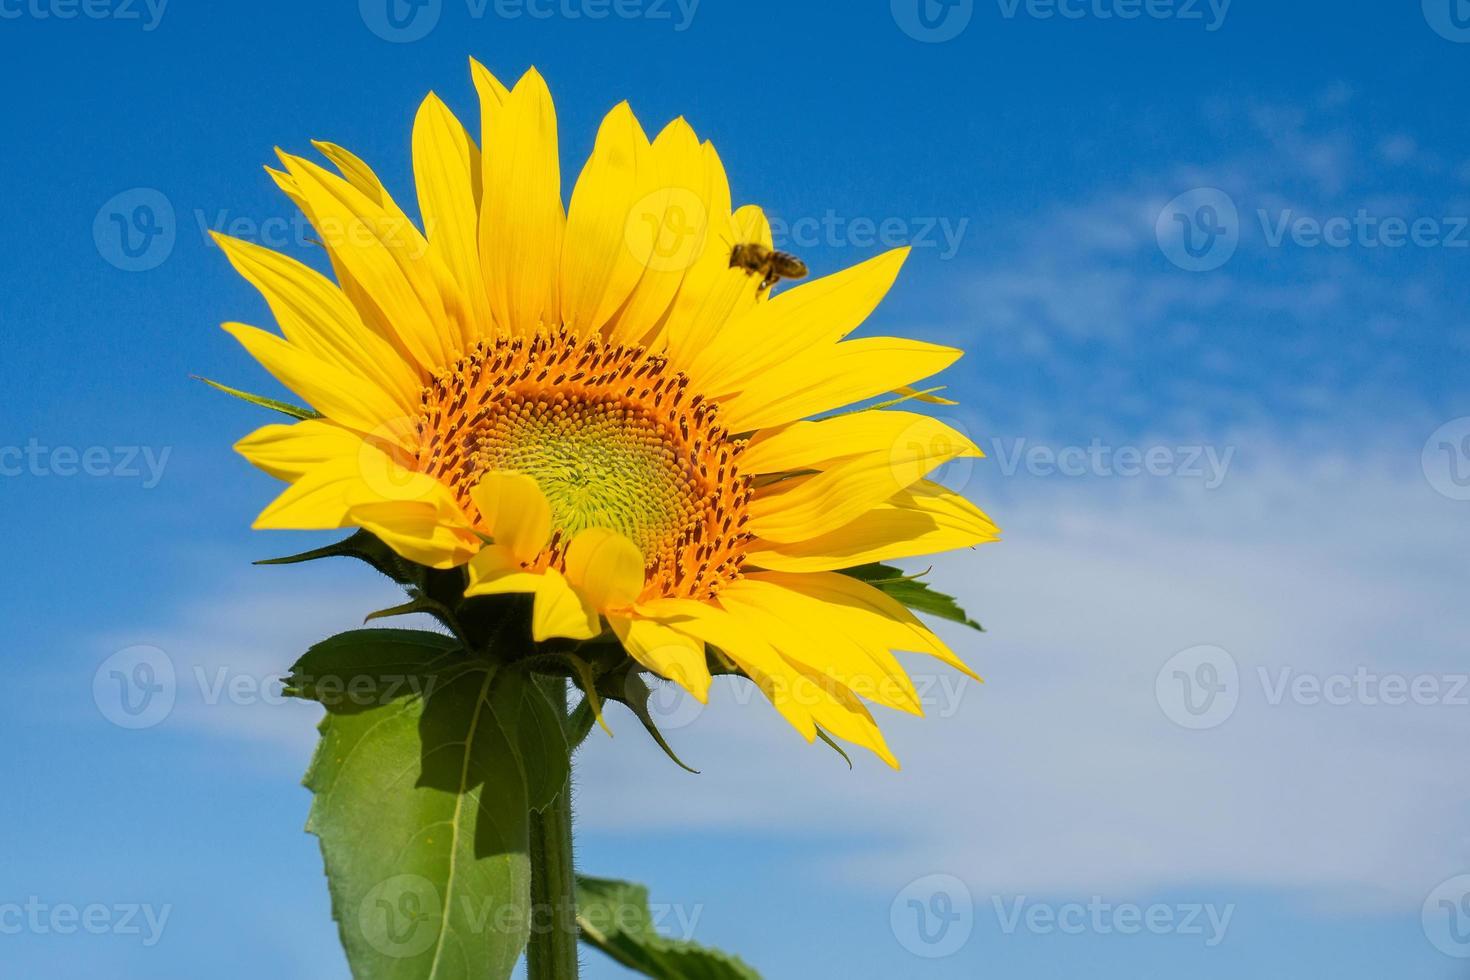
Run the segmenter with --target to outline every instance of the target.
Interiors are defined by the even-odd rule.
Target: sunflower
[[[707,645],[738,667],[809,742],[819,734],[858,743],[897,766],[864,701],[921,714],[920,698],[893,651],[923,652],[969,674],[964,664],[899,601],[844,569],[992,541],[997,529],[972,503],[924,477],[954,457],[983,455],[967,438],[935,419],[892,407],[914,397],[912,385],[952,365],[961,351],[900,338],[845,339],[874,309],[895,280],[907,248],[774,294],[759,276],[731,262],[734,243],[772,244],[770,225],[757,206],[734,208],[720,157],[679,118],[650,141],[626,102],[608,112],[567,206],[562,200],[554,103],[534,68],[508,90],[482,65],[470,62],[482,110],[479,145],[435,94],[421,104],[411,138],[421,231],[363,161],[335,144],[314,143],[336,172],[287,152],[270,175],[315,226],[336,279],[253,243],[215,235],[235,269],[263,293],[282,335],[235,323],[223,325],[257,361],[314,409],[313,418],[261,428],[235,447],[254,465],[291,484],[255,521],[257,529],[367,529],[406,559],[435,569],[465,567],[466,596],[531,593],[534,640],[586,640],[611,632],[639,665],[705,701],[711,682]],[[891,392],[907,394],[839,415],[837,411]]]

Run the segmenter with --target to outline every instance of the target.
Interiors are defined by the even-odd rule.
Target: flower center
[[[688,378],[669,368],[665,359],[639,348],[610,344],[596,337],[583,341],[564,329],[530,338],[483,341],[423,390],[418,468],[448,485],[472,520],[482,520],[468,492],[487,471],[516,471],[534,478],[552,508],[553,541],[534,564],[561,566],[564,548],[580,530],[601,526],[621,533],[638,545],[647,562],[647,595],[713,596],[723,583],[737,578],[749,534],[744,530],[752,483],[735,465],[743,446],[716,423],[716,405],[688,392]]]

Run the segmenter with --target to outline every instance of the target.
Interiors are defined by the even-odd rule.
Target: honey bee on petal
[[[775,250],[754,242],[733,245],[729,263],[729,268],[741,268],[751,275],[759,274],[762,278],[758,289],[765,292],[782,279],[800,279],[808,274],[808,268],[805,263],[795,256],[785,252]]]

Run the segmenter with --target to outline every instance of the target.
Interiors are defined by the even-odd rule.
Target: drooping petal
[[[644,558],[636,545],[626,537],[613,531],[601,527],[582,530],[569,544],[565,558],[566,578],[598,610],[621,609],[630,605],[643,590],[645,565]]]
[[[599,613],[586,598],[570,585],[556,569],[550,567],[542,576],[535,595],[532,626],[533,639],[539,643],[552,638],[590,639],[602,632]]]
[[[981,679],[936,635],[902,604],[882,591],[849,575],[832,572],[801,574],[768,572],[753,574],[749,580],[781,590],[789,597],[801,597],[809,605],[821,605],[824,615],[846,632],[867,637],[894,650],[903,650],[928,654],[977,680]]]
[[[771,582],[751,577],[728,585],[720,594],[720,604],[762,632],[783,656],[830,677],[866,699],[899,710],[922,715],[920,700],[913,683],[879,635],[849,628],[849,624],[830,614],[823,604]]]
[[[523,474],[511,472],[491,472],[483,475],[470,492],[471,499],[479,511],[483,528],[498,544],[506,547],[516,560],[523,563],[530,562],[547,544],[551,536],[552,512],[548,502],[534,479]]]
[[[627,652],[643,666],[665,678],[677,683],[702,703],[707,702],[711,679],[703,643],[659,623],[635,617],[610,615],[608,621]]]

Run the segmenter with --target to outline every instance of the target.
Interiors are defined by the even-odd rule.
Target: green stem
[[[542,812],[530,813],[530,836],[532,928],[527,949],[527,980],[575,980],[578,975],[578,930],[576,915],[571,802],[571,776],[557,799]],[[564,719],[567,715],[567,681],[546,677],[537,679]]]

